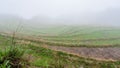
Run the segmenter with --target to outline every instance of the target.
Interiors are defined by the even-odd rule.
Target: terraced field
[[[40,28],[28,29],[28,32],[26,32],[26,28],[24,31],[17,33],[16,34],[16,41],[23,49],[27,50],[26,56],[27,55],[31,57],[30,59],[34,62],[30,62],[32,68],[34,67],[53,68],[81,68],[79,67],[88,68],[120,68],[120,46],[120,28],[118,27],[107,27],[89,26],[91,27],[85,26],[87,27],[79,26],[58,26],[54,27]],[[1,32],[0,41],[0,48],[3,49],[6,47],[4,46],[10,44],[10,39],[11,33],[7,32]],[[57,60],[57,65],[56,63]]]
[[[118,27],[112,27],[108,26],[110,27],[96,26],[58,26],[54,27],[56,26],[51,27],[53,26],[45,28],[39,29],[33,29],[31,32],[34,30],[37,32],[33,32],[33,34],[31,35],[35,36],[33,37],[39,40],[40,39],[44,40],[41,42],[44,42],[50,44],[64,46],[89,46],[87,47],[92,46],[96,47],[107,46],[119,46],[120,44],[120,28]]]
[[[85,68],[117,68],[115,67],[119,68],[120,67],[120,63],[117,59],[117,61],[113,61],[111,60],[107,61],[101,60],[103,61],[95,60],[94,58],[92,59],[85,57],[75,55],[75,54],[64,52],[64,50],[66,50],[66,48],[56,47],[54,47],[58,49],[57,50],[51,49],[54,48],[50,46],[49,48],[44,47],[43,48],[44,44],[39,42],[39,44],[37,41],[37,43],[33,41],[29,41],[25,39],[21,40],[17,40],[16,38],[16,42],[17,46],[23,50],[25,50],[25,53],[23,57],[24,59],[29,60],[28,63],[29,61],[29,65],[26,66],[29,68],[82,68],[80,67]],[[3,50],[8,47],[11,46],[11,41],[10,39],[12,38],[1,36],[0,34],[0,49]],[[77,50],[76,51],[76,53],[80,51],[77,51],[78,50],[74,48],[73,50]],[[61,51],[56,51],[58,50],[63,50]],[[84,52],[84,49],[81,51]],[[73,51],[71,50],[73,49],[69,50],[69,51]],[[89,51],[88,49],[86,52]]]

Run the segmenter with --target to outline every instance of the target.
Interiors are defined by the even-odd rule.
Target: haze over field
[[[120,68],[120,0],[0,0],[0,68]]]
[[[13,24],[11,23],[21,22],[33,25],[49,24],[68,24],[66,25],[72,24],[89,25],[97,24],[106,25],[116,25],[118,26],[120,22],[120,4],[120,0],[4,0],[0,0],[0,24],[11,22],[9,23]]]

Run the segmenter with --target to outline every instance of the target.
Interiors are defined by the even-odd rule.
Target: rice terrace
[[[34,0],[36,1],[30,0],[16,0],[18,1],[12,0],[10,1],[8,0],[4,1],[0,1],[0,34],[0,68],[120,68],[120,18],[120,5],[118,0],[43,0],[45,1],[39,0]]]

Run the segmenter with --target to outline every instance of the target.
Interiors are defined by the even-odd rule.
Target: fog
[[[17,20],[19,21],[26,22],[33,25],[44,24],[73,24],[88,25],[92,24],[109,25],[120,25],[120,6],[120,0],[0,0],[0,21],[1,19],[0,23],[3,23],[3,20],[9,20],[7,19],[13,20],[13,19],[17,21]],[[4,22],[5,24],[5,21]]]

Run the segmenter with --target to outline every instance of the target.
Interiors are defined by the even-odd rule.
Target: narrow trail
[[[76,55],[80,57],[90,58],[98,60],[111,61],[120,61],[120,47],[109,47],[99,48],[101,47],[97,48],[99,47],[95,48],[89,47],[91,48],[85,47],[69,47],[59,46],[55,46],[44,44],[40,45],[42,44],[37,43],[33,43],[33,45],[39,47],[39,46],[50,49],[55,51],[59,51],[64,52],[70,54]],[[19,40],[17,41],[23,44],[29,44],[32,42],[28,41],[24,41],[26,40],[22,41]]]
[[[57,51],[65,52],[66,53],[76,55],[81,57],[90,58],[98,60],[113,61],[120,61],[120,47],[109,47],[99,48],[101,47],[97,48],[99,47],[96,48],[92,47],[94,48],[90,47],[91,48],[83,47],[70,47],[58,46],[46,45],[48,44],[39,45],[39,43],[33,45],[36,46],[42,46],[42,47]],[[31,43],[31,39],[29,40],[30,39],[26,40],[26,39],[21,43],[28,43],[26,44]],[[32,39],[35,41],[37,40]],[[19,41],[21,42],[20,39]]]
[[[120,48],[116,47],[112,47],[102,48],[93,48],[79,47],[70,47],[56,46],[52,46],[44,45],[46,46],[41,46],[43,47],[57,51],[61,51],[67,53],[75,55],[82,57],[90,58],[98,60],[113,61],[120,61]]]

